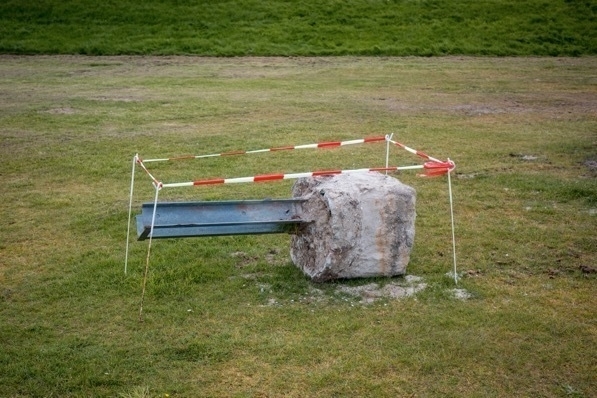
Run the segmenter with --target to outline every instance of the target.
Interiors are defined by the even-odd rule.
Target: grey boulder
[[[392,177],[376,172],[366,172],[306,178],[299,179],[293,186],[293,197],[304,198],[301,217],[306,220],[313,220],[291,237],[291,248],[290,253],[293,263],[315,282],[322,282],[335,279],[405,275],[414,241],[416,210],[415,212],[416,193],[414,189]]]

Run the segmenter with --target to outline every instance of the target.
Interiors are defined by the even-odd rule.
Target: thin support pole
[[[131,179],[130,189],[129,206],[128,214],[127,235],[126,244],[125,257],[124,274],[127,274],[128,263],[130,240],[130,233],[132,213],[132,208],[133,196],[134,184],[135,168],[138,157],[137,153],[133,158],[132,166]]]
[[[391,135],[387,135],[385,136],[386,142],[386,160],[385,165],[386,169],[388,168],[389,164],[389,157],[390,143],[392,139],[393,135],[393,132]],[[387,169],[385,173],[387,176],[388,172]]]
[[[448,183],[449,197],[450,209],[451,223],[452,241],[453,263],[453,271],[455,284],[458,284],[457,264],[456,257],[456,252],[455,229],[454,215],[453,204],[453,199],[451,179],[451,170],[449,170],[447,174],[448,176]]]
[[[148,251],[147,249],[146,263],[142,287],[142,293],[139,314],[139,321],[142,322],[143,320],[142,313],[143,315],[143,307],[146,288],[146,285],[148,274],[152,241],[154,227],[156,215],[159,192],[161,188],[161,184],[154,184],[156,189],[152,218],[149,236]]]

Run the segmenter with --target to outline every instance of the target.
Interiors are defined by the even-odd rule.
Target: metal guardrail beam
[[[227,201],[169,202],[157,203],[155,220],[153,228],[152,239],[230,235],[267,234],[278,233],[293,233],[310,220],[304,220],[301,215],[301,204],[305,199],[277,199],[255,200]],[[151,227],[154,203],[144,203],[142,207],[142,213],[136,217],[138,241],[148,239],[151,232]]]

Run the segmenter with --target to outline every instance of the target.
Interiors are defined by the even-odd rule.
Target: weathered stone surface
[[[416,194],[414,189],[389,176],[378,173],[357,173],[331,176],[298,179],[293,188],[293,196],[306,198],[303,207],[303,218],[315,220],[291,238],[291,258],[294,264],[313,280],[320,282],[334,279],[401,275],[405,274],[414,240],[416,214],[415,209]]]

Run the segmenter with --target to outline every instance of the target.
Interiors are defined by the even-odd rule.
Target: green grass
[[[597,386],[596,274],[583,273],[579,267],[596,267],[597,175],[590,162],[597,160],[597,60],[593,58],[258,58],[2,56],[0,60],[0,178],[3,205],[0,209],[0,395],[8,397],[77,396],[145,397],[248,396],[472,396],[594,396]],[[397,177],[417,189],[417,235],[408,273],[423,277],[429,287],[412,298],[363,305],[357,298],[337,293],[338,286],[367,284],[371,280],[312,284],[288,260],[289,236],[277,235],[154,241],[142,323],[138,318],[147,243],[133,241],[128,275],[123,274],[130,166],[135,152],[146,158],[358,138],[389,133],[401,142],[440,158],[450,157],[457,163],[454,186],[458,262],[463,276],[459,286],[473,295],[465,302],[452,297],[450,230],[446,178],[424,179],[407,172]],[[370,144],[324,151],[302,151],[151,165],[156,176],[166,181],[225,176],[234,177],[263,172],[293,172],[330,167],[366,167],[384,164],[384,145]],[[162,200],[289,197],[291,182],[162,190]],[[142,172],[137,174],[135,208],[153,198],[153,188]],[[420,162],[406,152],[392,151],[392,163],[400,165]],[[401,279],[375,279],[381,285]]]
[[[156,55],[193,54],[208,56],[353,55],[425,56],[459,54],[480,55],[565,55],[572,56],[597,54],[597,2],[589,0],[535,0],[522,2],[513,0],[456,0],[452,1],[422,0],[401,1],[395,0],[307,1],[177,1],[41,1],[8,0],[0,3],[0,52],[18,54],[84,54],[91,55],[152,54]]]

